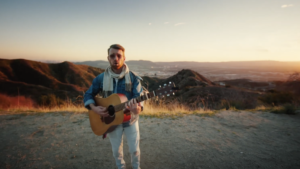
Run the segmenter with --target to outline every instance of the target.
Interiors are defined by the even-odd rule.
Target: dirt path
[[[141,168],[148,169],[189,168],[187,169],[200,168],[285,168],[300,168],[300,115],[292,116],[258,112],[254,113],[248,112],[237,112],[225,111],[212,116],[187,116],[176,119],[161,119],[141,117],[139,122],[141,134],[140,146],[141,150]],[[112,154],[109,139],[103,139],[93,134],[89,126],[88,114],[56,113],[26,115],[0,115],[0,168],[98,168],[105,169],[116,168]],[[125,138],[124,154],[127,167],[131,168],[127,144]]]

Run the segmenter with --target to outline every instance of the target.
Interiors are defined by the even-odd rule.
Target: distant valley
[[[208,78],[212,81],[217,81],[237,79],[249,79],[255,81],[286,81],[290,74],[296,72],[300,72],[300,62],[289,62],[267,61],[258,61],[224,62],[154,62],[148,61],[141,60],[137,61],[127,61],[126,63],[129,65],[130,69],[138,73],[139,75],[144,76],[163,78],[166,78],[176,74],[179,71],[183,69],[190,69],[195,71]],[[108,66],[108,62],[103,60],[98,60],[96,61],[74,62],[74,64],[82,64],[104,69]]]

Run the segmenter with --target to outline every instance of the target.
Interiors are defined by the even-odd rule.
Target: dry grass
[[[284,114],[295,115],[300,113],[300,107],[298,105],[288,104],[283,104],[285,105],[275,106],[266,106],[262,105],[258,106],[254,109],[250,109],[247,111],[256,112],[269,112],[277,114]]]
[[[180,117],[180,116],[192,114],[197,115],[210,115],[214,114],[214,112],[210,110],[199,109],[197,110],[189,110],[186,106],[174,103],[173,103],[166,105],[156,105],[150,102],[146,102],[144,106],[144,111],[140,114],[141,116],[152,117],[162,118],[165,117]],[[73,105],[69,105],[50,107],[12,107],[4,109],[2,107],[2,110],[0,114],[17,114],[24,113],[28,114],[39,113],[63,112],[82,113],[87,113],[87,109],[83,106],[79,105]]]
[[[27,113],[25,114],[41,113],[45,113],[60,112],[64,112],[81,113],[87,113],[87,109],[82,106],[74,105],[64,105],[64,106],[46,107],[12,107],[4,109],[0,109],[0,114],[22,114]]]
[[[8,96],[4,94],[0,94],[0,108],[4,109],[8,109],[13,107],[16,108],[27,108],[32,107],[36,104],[30,98],[23,96]]]
[[[26,114],[42,113],[61,112],[83,113],[87,113],[87,109],[81,104],[74,104],[69,101],[64,102],[64,104],[60,105],[38,106],[29,98],[23,97],[25,96],[13,97],[4,95],[0,95],[0,101],[6,100],[5,104],[0,104],[0,114],[21,114],[19,113]],[[162,118],[165,117],[177,117],[190,114],[199,115],[211,115],[215,112],[210,110],[205,110],[201,108],[191,110],[189,107],[177,102],[173,102],[165,103],[162,101],[157,102],[150,100],[145,102],[144,107],[144,111],[140,114],[141,116]]]
[[[63,104],[51,104],[47,106],[38,106],[34,101],[29,98],[22,96],[16,96],[14,97],[0,94],[0,114],[26,114],[43,113],[60,112],[83,113],[87,113],[87,109],[81,104],[75,104],[68,100],[63,102]],[[212,115],[216,113],[216,110],[207,109],[204,107],[192,108],[177,101],[165,102],[167,101],[161,100],[157,101],[153,100],[149,100],[144,103],[144,111],[139,115],[149,117],[163,118],[167,117],[174,118],[180,117],[186,115]],[[297,114],[299,111],[299,107],[291,105],[273,106],[267,106],[261,105],[253,109],[247,109],[250,111],[255,112],[260,111],[277,113],[286,114]],[[235,106],[229,104],[219,110],[237,110]]]
[[[168,103],[158,102],[158,103],[151,100],[146,102],[145,101],[144,107],[145,107],[143,112],[140,114],[143,116],[155,117],[159,118],[166,117],[176,117],[186,115],[192,115],[190,114],[197,115],[211,115],[215,113],[214,111],[210,110],[206,110],[202,108],[194,109],[192,110],[187,106],[177,102],[172,102]]]
[[[60,112],[72,112],[76,113],[87,112],[86,108],[83,107],[83,105],[77,105],[72,103],[68,101],[64,102],[64,104],[57,106],[58,105],[46,106],[39,106],[31,99],[27,97],[21,96],[9,96],[2,94],[0,94],[0,114],[17,114],[24,113],[28,114],[33,113],[39,113]]]

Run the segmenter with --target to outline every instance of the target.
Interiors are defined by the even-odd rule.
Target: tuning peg
[[[167,96],[170,96],[170,94],[167,94]]]
[[[174,91],[173,94],[174,95],[175,95]]]
[[[169,84],[172,84],[170,81]]]
[[[166,84],[163,85],[166,86]]]
[[[161,88],[161,85],[159,85],[159,88]]]

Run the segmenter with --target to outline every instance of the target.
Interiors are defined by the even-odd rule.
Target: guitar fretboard
[[[139,103],[141,102],[149,99],[156,96],[155,91],[154,91],[150,93],[148,93],[144,92],[143,95],[139,96],[135,98],[138,103]],[[117,112],[124,109],[125,108],[125,104],[129,102],[130,101],[127,101],[118,105],[115,105],[114,107],[116,112]]]
[[[138,104],[139,103],[143,101],[147,100],[156,96],[161,97],[168,96],[172,94],[174,94],[175,90],[179,90],[177,89],[179,88],[175,87],[174,83],[169,82],[169,83],[167,86],[166,84],[158,89],[148,93],[146,92],[145,91],[142,95],[135,98]],[[125,108],[125,104],[129,102],[129,101],[114,106],[115,112],[117,112],[124,109]]]

